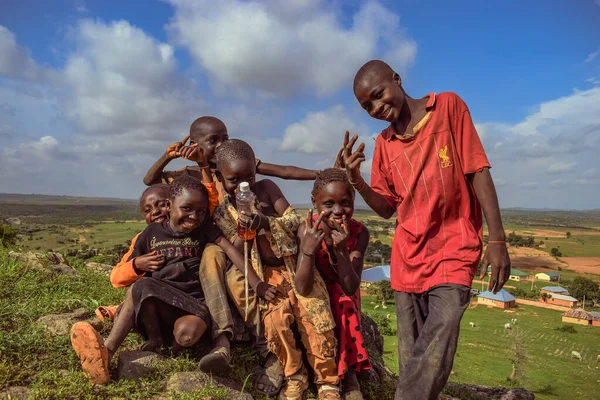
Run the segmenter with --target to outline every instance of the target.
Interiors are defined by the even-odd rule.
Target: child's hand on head
[[[134,264],[134,268],[140,271],[147,272],[153,272],[158,270],[162,268],[165,262],[163,254],[158,254],[157,250],[152,252],[135,258],[133,262]]]
[[[177,158],[181,156],[181,149],[183,148],[190,137],[188,134],[184,139],[184,140],[180,142],[176,142],[167,147],[166,153],[169,158],[173,159]]]
[[[311,208],[308,212],[304,233],[301,238],[301,251],[307,255],[312,256],[320,246],[325,237],[325,234],[321,226],[322,220],[324,217],[325,213],[323,212],[320,214],[316,221],[313,221],[313,211]]]
[[[330,229],[330,233],[333,240],[333,246],[337,248],[342,248],[346,247],[346,245],[349,235],[349,229],[347,219],[345,215],[342,218],[342,225],[338,224],[335,220],[331,219],[332,225],[333,223],[334,229]]]
[[[193,161],[201,165],[207,165],[203,154],[197,143],[191,144],[193,145],[183,147],[179,150],[178,155],[183,158],[188,160]]]
[[[365,148],[364,143],[359,144],[355,152],[353,152],[353,147],[358,139],[358,135],[354,135],[350,141],[345,145],[343,155],[343,161],[351,183],[356,182],[361,178],[360,170],[360,166],[363,161],[365,161],[365,156],[363,152]],[[346,138],[349,136],[349,132],[346,132],[344,142],[346,142]]]

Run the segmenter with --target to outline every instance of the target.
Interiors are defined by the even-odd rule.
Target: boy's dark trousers
[[[395,395],[395,400],[437,400],[446,383],[452,369],[453,361],[457,346],[461,318],[470,301],[470,288],[461,285],[451,284],[443,284],[434,287],[423,293],[395,292],[399,362],[399,380]]]

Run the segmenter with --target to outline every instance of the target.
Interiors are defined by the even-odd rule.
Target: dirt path
[[[543,308],[551,309],[561,311],[568,311],[572,309],[568,307],[555,305],[551,304],[543,303],[536,301],[517,298],[516,303],[528,305]]]

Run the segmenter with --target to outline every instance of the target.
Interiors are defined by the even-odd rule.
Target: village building
[[[504,289],[502,289],[497,293],[495,294],[487,290],[478,295],[478,304],[486,305],[490,307],[503,308],[501,309],[514,308],[516,305],[516,299],[514,296]]]
[[[573,309],[575,310],[570,310],[566,312],[562,315],[562,322],[583,325],[587,326],[592,324],[592,314],[582,309]]]
[[[552,293],[548,295],[551,297],[544,297],[540,298],[540,302],[544,302],[544,303],[557,305],[564,306],[572,308],[576,308],[578,304],[578,300],[571,296],[567,295],[557,294]]]
[[[560,273],[559,273],[555,271],[549,271],[545,272],[536,273],[535,278],[538,280],[550,282],[553,281],[559,281],[560,279]]]
[[[524,281],[529,280],[529,274],[523,271],[516,269],[511,269],[510,275],[509,279],[515,281]]]
[[[591,322],[592,326],[596,326],[600,327],[600,312],[592,311],[590,314],[592,318]]]
[[[556,294],[565,295],[569,295],[569,294],[568,290],[562,287],[558,286],[547,286],[540,289],[540,293],[546,293],[549,295]]]

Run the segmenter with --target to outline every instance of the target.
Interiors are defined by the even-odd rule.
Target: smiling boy
[[[436,399],[446,383],[452,367],[458,339],[460,321],[470,299],[470,287],[482,254],[482,209],[486,218],[490,241],[483,261],[482,276],[491,263],[492,273],[489,289],[497,293],[509,277],[510,263],[495,188],[489,172],[490,166],[465,103],[454,93],[431,94],[415,100],[405,93],[400,76],[382,61],[373,60],[361,67],[355,76],[354,93],[360,105],[373,118],[391,123],[377,138],[373,158],[370,187],[360,175],[360,165],[365,159],[361,146],[352,154],[357,135],[345,146],[344,162],[352,184],[369,206],[379,215],[387,219],[397,212],[397,225],[392,243],[391,284],[395,292],[400,377],[395,399]]]

